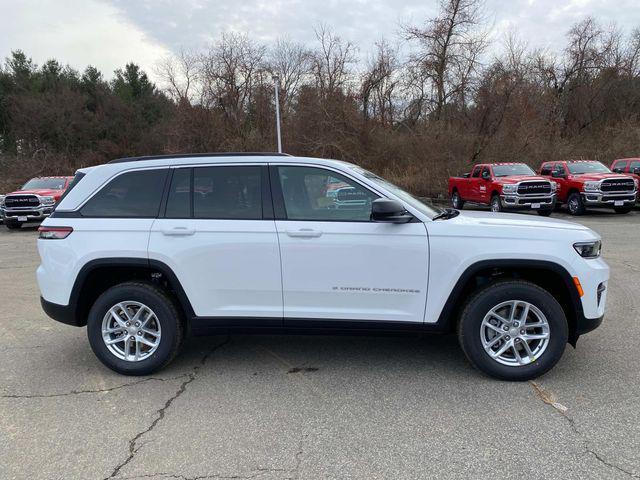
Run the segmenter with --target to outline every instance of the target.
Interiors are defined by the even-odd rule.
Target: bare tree
[[[425,83],[430,86],[433,94],[428,100],[433,106],[434,117],[441,118],[445,105],[457,99],[463,106],[466,101],[471,79],[479,67],[479,56],[487,48],[487,34],[479,30],[483,22],[482,12],[483,0],[441,0],[441,13],[421,27],[407,26],[403,27],[405,39],[418,44],[418,48],[411,56],[410,60],[414,74],[412,80],[419,83],[412,85],[422,92],[426,92]]]
[[[384,126],[392,124],[394,119],[396,90],[399,84],[399,64],[397,51],[384,41],[377,43],[375,55],[370,61],[367,68],[362,76],[360,94],[362,101],[363,117],[367,120],[372,117],[378,120]]]
[[[195,90],[197,86],[198,78],[198,74],[200,67],[198,56],[192,51],[181,49],[176,56],[169,56],[160,61],[156,66],[155,71],[156,75],[161,79],[164,84],[164,91],[175,101],[179,103],[185,102],[188,103],[194,100]]]
[[[315,31],[317,39],[320,45],[318,50],[312,53],[312,72],[317,87],[323,95],[333,93],[345,87],[350,75],[349,67],[356,61],[354,45],[349,42],[342,41],[340,37],[336,36],[329,28],[324,25],[320,25]]]
[[[311,53],[307,47],[300,43],[293,42],[285,38],[283,39],[278,39],[270,52],[267,68],[273,76],[277,74],[280,80],[280,101],[286,111],[291,105],[291,103],[298,93],[299,89],[311,71]]]

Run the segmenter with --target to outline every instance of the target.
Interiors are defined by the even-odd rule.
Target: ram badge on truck
[[[456,332],[463,350],[473,365],[494,377],[523,381],[543,374],[558,362],[567,343],[576,344],[578,336],[598,327],[604,315],[609,268],[600,257],[600,236],[582,225],[528,216],[459,211],[434,207],[372,173],[346,162],[272,154],[264,155],[201,154],[184,156],[128,158],[78,172],[74,186],[40,227],[38,246],[41,262],[37,274],[44,311],[55,320],[87,328],[88,340],[97,357],[108,367],[123,374],[146,375],[166,365],[178,352],[186,334],[225,332],[403,332]]]
[[[449,194],[453,207],[461,210],[466,202],[470,203],[490,206],[492,212],[500,212],[506,210],[536,210],[540,216],[549,216],[553,210],[555,203],[555,195],[556,183],[544,178],[537,176],[533,170],[524,163],[494,163],[474,165],[472,172],[461,177],[450,177],[449,182]]]

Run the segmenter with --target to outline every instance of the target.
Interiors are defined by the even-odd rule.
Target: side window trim
[[[289,219],[287,216],[285,203],[279,176],[279,167],[293,167],[312,168],[336,174],[344,177],[378,198],[386,198],[383,194],[372,189],[368,186],[344,172],[322,165],[290,163],[271,163],[269,166],[269,173],[275,220],[303,222],[331,222],[354,223],[370,223],[371,220],[362,221],[354,220],[328,219],[321,220],[307,219]]]

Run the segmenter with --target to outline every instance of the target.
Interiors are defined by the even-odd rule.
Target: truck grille
[[[34,195],[10,195],[5,198],[5,208],[29,208],[38,207],[40,204],[38,197]]]
[[[533,194],[537,195],[544,194],[551,194],[551,186],[550,182],[546,181],[531,181],[529,182],[521,182],[518,187],[517,191],[519,195],[529,195]]]
[[[601,190],[604,192],[632,192],[635,188],[633,179],[607,179],[602,181],[601,186]]]

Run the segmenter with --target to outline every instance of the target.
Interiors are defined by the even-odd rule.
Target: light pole
[[[273,78],[275,86],[275,99],[276,119],[277,141],[278,153],[282,153],[281,131],[280,126],[280,116],[279,93],[279,86],[280,88],[279,77],[275,74]]]

